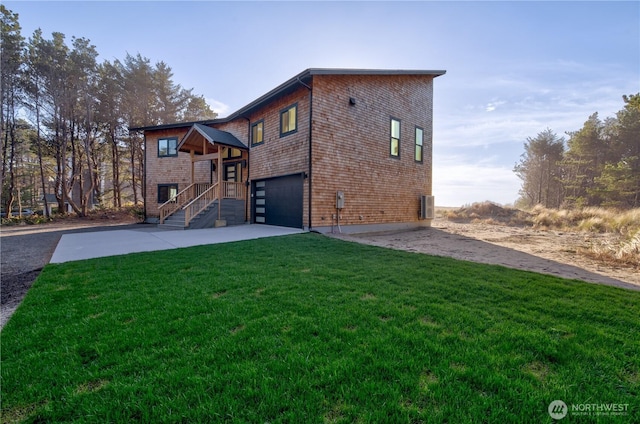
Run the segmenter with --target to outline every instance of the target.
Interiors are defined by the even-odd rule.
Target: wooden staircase
[[[218,184],[192,184],[160,206],[160,222],[159,227],[163,228],[184,229],[213,228],[218,217],[227,221],[227,225],[237,225],[245,222],[245,187],[243,183],[229,182],[222,182],[222,210],[218,213],[220,202],[220,188]]]

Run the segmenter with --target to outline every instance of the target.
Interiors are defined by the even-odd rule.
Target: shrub
[[[640,269],[640,230],[627,239],[623,238],[617,242],[613,242],[608,240],[602,241],[593,245],[582,253],[602,261],[631,265]]]
[[[42,224],[51,221],[51,219],[41,215],[34,214],[30,216],[22,216],[24,217],[13,216],[9,218],[1,218],[1,225],[5,226],[24,225]]]
[[[504,207],[492,202],[486,201],[463,206],[459,209],[445,212],[444,216],[451,221],[482,223],[492,224],[515,225],[531,225],[529,218],[529,214],[523,211],[509,207]]]
[[[607,228],[606,221],[602,217],[594,216],[583,220],[578,224],[578,228],[583,231],[594,232],[606,232]]]

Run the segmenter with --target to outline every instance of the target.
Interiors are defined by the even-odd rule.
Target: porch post
[[[193,149],[190,150],[191,164],[191,184],[194,184],[195,182],[195,153]]]
[[[219,199],[218,208],[218,220],[221,220],[221,212],[222,206],[221,204],[223,196],[223,183],[222,179],[223,175],[222,168],[222,163],[225,150],[225,146],[219,145],[218,158],[218,164],[217,168],[218,172],[218,201]]]

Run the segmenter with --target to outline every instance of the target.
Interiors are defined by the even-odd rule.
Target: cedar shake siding
[[[303,173],[308,175],[309,165],[309,90],[302,86],[291,94],[274,101],[271,105],[253,114],[251,118],[252,123],[264,121],[264,143],[251,147],[250,154],[250,177],[252,181],[294,174]],[[296,104],[297,114],[297,124],[296,131],[283,136],[280,135],[280,113],[287,108]],[[308,194],[309,186],[307,177],[303,184],[303,227],[309,228],[308,213]]]
[[[313,77],[313,122],[312,227],[327,227],[336,213],[335,198],[337,191],[344,191],[345,207],[340,214],[340,225],[356,225],[402,223],[415,223],[419,221],[420,195],[432,195],[432,75],[323,75]],[[401,126],[399,158],[390,156],[390,118],[399,119]],[[415,161],[415,127],[423,128],[423,161]]]
[[[158,139],[177,137],[178,142],[185,136],[191,126],[181,128],[173,129],[165,129],[145,132],[145,208],[146,220],[150,222],[157,222],[159,215],[159,207],[162,203],[158,202],[158,187],[162,185],[174,184],[178,185],[179,192],[191,184],[191,158],[188,152],[178,152],[177,156],[160,157],[158,153]],[[212,166],[210,161],[195,162],[194,177],[194,183],[207,183],[216,182],[217,174],[212,172]],[[246,135],[247,131],[246,124],[242,125],[225,124],[214,127],[231,133],[246,144]],[[246,153],[242,158],[232,159],[226,159],[224,163],[246,159]],[[243,180],[247,177],[247,169],[241,169]],[[238,131],[244,129],[244,134]]]
[[[158,202],[158,185],[178,184],[178,192],[191,184],[191,162],[189,153],[179,152],[177,156],[160,157],[158,151],[158,139],[177,137],[179,141],[187,133],[188,127],[183,130],[163,130],[145,134],[145,210],[147,217],[156,217],[159,215],[158,208],[161,205]],[[196,181],[201,182],[209,182],[210,167],[205,162],[196,164]]]
[[[432,153],[433,79],[446,71],[401,71],[308,69],[228,117],[198,123],[229,133],[247,147],[241,158],[224,161],[242,161],[241,175],[247,186],[245,219],[250,222],[263,222],[256,209],[257,183],[264,188],[264,181],[274,180],[274,190],[289,181],[297,186],[294,197],[277,197],[279,209],[291,207],[303,213],[298,225],[322,232],[337,230],[338,219],[343,232],[369,231],[430,225],[430,220],[420,219],[420,196],[432,195]],[[133,129],[145,133],[145,210],[148,221],[156,222],[159,216],[158,187],[168,184],[177,184],[180,191],[192,183],[190,153],[180,151],[176,156],[161,157],[158,153],[158,138],[177,137],[179,143],[195,123],[178,123]],[[217,182],[217,173],[211,173],[211,160],[195,162],[194,182]],[[262,140],[256,144],[252,138],[252,125],[261,123]],[[339,190],[344,193],[344,209],[336,210],[336,194]],[[416,158],[416,133],[422,134],[420,155]],[[392,119],[396,122],[392,133]],[[288,205],[295,198],[296,205]]]

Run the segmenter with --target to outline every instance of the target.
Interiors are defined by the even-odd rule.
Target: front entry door
[[[239,162],[234,163],[225,164],[223,168],[223,180],[226,182],[240,182],[241,172],[241,166]],[[235,198],[237,194],[237,186],[234,184],[230,184],[225,186],[224,192],[224,196],[227,197]]]
[[[224,167],[224,181],[237,182],[239,181],[239,173],[237,169],[237,163],[233,163],[231,164],[225,164]]]

